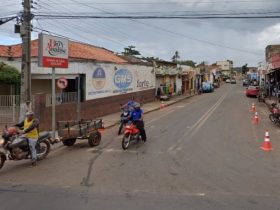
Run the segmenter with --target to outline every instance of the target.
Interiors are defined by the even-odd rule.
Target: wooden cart
[[[104,128],[102,119],[96,119],[94,120],[84,120],[76,121],[78,120],[64,121],[58,121],[57,124],[58,134],[60,139],[66,147],[67,146],[73,146],[75,143],[77,139],[87,139],[88,143],[91,147],[99,145],[101,140],[101,134],[98,130],[98,129],[102,129]]]

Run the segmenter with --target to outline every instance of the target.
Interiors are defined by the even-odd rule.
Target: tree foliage
[[[162,60],[157,57],[142,57],[142,60],[149,61],[147,62],[158,61]]]
[[[136,47],[132,45],[129,46],[125,48],[124,47],[124,52],[121,53],[124,55],[130,55],[134,56],[137,55],[141,55],[141,53],[137,50],[135,49]]]
[[[175,52],[171,59],[172,59],[173,62],[178,63],[178,62],[180,58],[179,52],[177,51],[175,51]]]
[[[246,66],[248,65],[246,62],[246,64],[242,66],[242,74],[246,74],[249,70],[250,69]]]
[[[20,74],[18,70],[17,69],[2,62],[0,62],[0,84],[16,84],[20,83]]]
[[[196,62],[195,62],[191,60],[184,60],[180,62],[181,65],[185,65],[189,66],[194,67],[196,66]]]

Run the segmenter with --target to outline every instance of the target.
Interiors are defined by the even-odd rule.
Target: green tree
[[[20,74],[18,70],[17,69],[2,62],[0,62],[0,84],[16,84],[20,83]]]
[[[136,56],[137,55],[141,55],[141,53],[137,50],[135,49],[136,47],[132,45],[129,46],[125,48],[124,47],[124,52],[121,53],[124,55],[131,55]]]
[[[178,63],[178,62],[180,58],[179,52],[177,51],[175,51],[175,54],[171,57],[173,58],[171,58],[173,62]]]
[[[161,60],[157,57],[142,57],[142,61],[143,60],[150,62],[155,61],[159,61]]]
[[[249,70],[250,69],[246,66],[249,64],[245,63],[247,64],[243,65],[241,69],[242,69],[242,74],[246,74]]]
[[[196,62],[195,62],[191,60],[183,60],[185,61],[181,61],[180,64],[189,66],[194,67],[196,66]]]

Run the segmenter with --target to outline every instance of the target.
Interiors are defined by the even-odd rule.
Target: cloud
[[[280,23],[278,23],[274,25],[263,30],[259,35],[257,39],[257,42],[259,46],[264,47],[271,44],[279,44],[280,42]]]
[[[218,60],[223,60],[230,59],[234,61],[234,65],[238,66],[247,63],[252,66],[264,59],[264,51],[267,44],[280,44],[280,21],[276,19],[238,19],[192,20],[124,20],[116,19],[112,20],[92,19],[83,19],[79,20],[47,20],[33,21],[34,27],[38,27],[69,37],[73,39],[103,47],[118,52],[122,52],[124,47],[129,45],[133,45],[141,52],[143,56],[150,56],[159,57],[163,59],[169,60],[177,49],[183,59],[191,59],[198,63],[202,61],[208,61],[212,63]],[[111,13],[125,14],[129,12],[131,14],[180,14],[177,12],[189,14],[197,13],[199,11],[205,13],[221,12],[225,13],[234,12],[257,12],[261,11],[265,12],[274,11],[280,7],[280,2],[267,0],[262,2],[254,0],[250,1],[224,0],[207,3],[212,1],[184,0],[174,0],[150,1],[146,0],[142,2],[138,0],[105,0],[101,3],[115,2],[117,4],[95,4],[90,0],[62,0],[58,1],[52,0],[40,0],[33,12],[40,13],[94,14],[106,14],[105,10]],[[0,26],[0,44],[19,43],[19,34],[14,34],[14,21]],[[1,6],[1,14],[10,14],[14,11],[20,10],[22,7],[18,0],[0,0],[5,2],[3,5],[14,4],[14,7],[8,6]],[[241,52],[227,47],[253,52],[253,53]],[[33,37],[37,37],[37,32],[33,32]],[[127,2],[132,4],[120,4],[120,2]],[[161,2],[158,4],[153,4],[153,2]],[[210,41],[213,45],[205,43]],[[149,4],[142,4],[145,2]],[[220,47],[216,45],[225,46]]]

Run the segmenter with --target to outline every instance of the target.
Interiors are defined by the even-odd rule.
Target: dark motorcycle
[[[130,115],[128,110],[126,109],[122,109],[120,124],[118,132],[118,135],[121,135],[123,133],[124,129],[123,129],[129,121]]]
[[[0,169],[2,168],[5,162],[5,161],[10,160],[19,161],[17,160],[30,159],[31,157],[31,152],[29,147],[28,138],[27,138],[23,135],[19,135],[17,128],[13,127],[11,127],[5,130],[4,131],[2,137],[4,139],[0,139]],[[50,151],[51,137],[49,132],[43,132],[45,133],[41,133],[37,141],[36,147],[37,153],[37,160],[42,160],[47,156]]]
[[[269,115],[269,119],[275,124],[279,124],[280,122],[280,112],[279,108],[278,108],[276,103],[272,103],[271,106],[270,111],[271,113]]]

